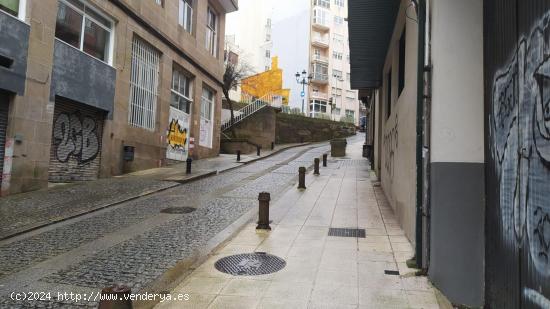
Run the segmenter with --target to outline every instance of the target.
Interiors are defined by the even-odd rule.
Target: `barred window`
[[[132,62],[130,83],[129,114],[129,124],[150,130],[154,130],[156,117],[158,89],[159,69],[160,53],[152,46],[139,38],[134,37],[132,44]]]

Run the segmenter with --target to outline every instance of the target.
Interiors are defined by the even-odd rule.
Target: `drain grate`
[[[384,270],[384,274],[389,275],[399,275],[399,271],[393,270]]]
[[[219,260],[215,263],[215,267],[218,271],[234,275],[250,276],[274,273],[282,269],[286,266],[286,262],[282,259],[276,256],[268,254],[264,252],[253,252],[255,253],[239,254],[225,257]]]
[[[190,213],[196,210],[196,208],[188,207],[168,207],[170,208],[166,208],[160,211],[161,213],[172,214],[185,214]]]
[[[330,228],[329,231],[328,236],[345,237],[365,238],[366,234],[365,229],[361,229],[343,228]]]

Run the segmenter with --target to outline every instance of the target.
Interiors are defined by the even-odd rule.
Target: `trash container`
[[[340,138],[336,139],[334,139],[330,141],[331,147],[331,156],[334,157],[344,157],[346,154],[346,147],[347,143],[346,139]]]

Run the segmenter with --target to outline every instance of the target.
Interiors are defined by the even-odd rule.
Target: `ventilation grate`
[[[393,270],[384,270],[384,274],[389,275],[399,275],[399,271]]]
[[[347,228],[330,228],[329,231],[328,236],[343,237],[365,238],[366,234],[365,229]]]

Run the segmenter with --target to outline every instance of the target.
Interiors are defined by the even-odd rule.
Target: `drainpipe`
[[[416,121],[416,229],[415,238],[416,246],[415,250],[416,262],[417,267],[422,269],[423,263],[423,209],[422,205],[423,197],[423,148],[423,124],[424,102],[424,75],[425,53],[425,42],[426,0],[412,0],[416,5],[418,21],[418,43],[417,76],[417,98]]]

